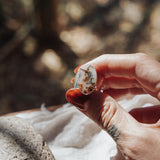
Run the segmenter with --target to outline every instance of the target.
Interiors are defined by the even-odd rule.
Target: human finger
[[[129,77],[133,77],[134,70],[136,63],[135,54],[104,54],[86,63],[87,64],[93,65],[97,71],[98,72],[102,74],[106,77],[113,76],[118,76],[123,77],[121,76]],[[79,65],[81,66],[76,67],[74,71],[76,74],[78,71],[78,69],[83,65]]]
[[[141,88],[141,86],[137,80],[133,78],[116,77],[115,77],[112,77],[108,78],[104,78],[102,86],[103,89],[105,90],[110,88],[115,89],[121,89],[136,88]]]
[[[92,60],[82,66],[89,65],[93,66],[96,70],[97,74],[97,89],[100,89],[102,84],[103,84],[102,81],[107,78],[114,77],[120,77],[124,78],[135,79],[141,86],[143,88],[151,94],[158,98],[160,98],[160,74],[159,76],[160,70],[160,63],[152,59],[152,58],[145,54],[116,54],[118,55],[112,54],[106,54]]]
[[[123,140],[124,134],[127,130],[127,134],[132,134],[133,130],[136,130],[138,126],[137,121],[119,105],[113,98],[108,95],[104,93],[98,92],[96,91],[90,95],[84,95],[78,90],[80,89],[71,89],[67,91],[66,96],[68,101],[74,105],[82,112],[94,121],[110,134],[114,140],[115,140],[118,144],[120,139],[120,144]]]
[[[103,81],[100,82],[96,82],[99,77],[99,74],[97,78],[96,69],[89,65],[85,65],[80,67],[75,79],[75,83],[74,87],[77,88],[79,88],[82,93],[86,95],[90,94],[91,93],[95,90],[100,90],[104,92],[106,92],[113,97],[116,98],[116,96],[120,97],[120,96],[128,93],[135,94],[145,93],[143,89],[137,80],[133,78],[115,77],[103,78]],[[115,90],[113,91],[112,89],[117,89],[117,91]],[[110,91],[111,91],[111,93],[107,92]],[[96,84],[98,83],[98,87]],[[100,89],[98,88],[100,85]]]
[[[129,113],[138,121],[142,123],[153,124],[157,122],[160,118],[160,106],[158,105],[149,107],[141,108],[136,108],[130,111]]]
[[[83,113],[93,120],[99,125],[106,131],[107,131],[117,144],[117,145],[125,159],[143,159],[147,160],[154,159],[158,159],[159,157],[159,148],[160,150],[159,143],[160,143],[159,138],[159,127],[157,123],[154,125],[144,124],[140,123],[121,107],[113,98],[108,95],[107,94],[96,91],[89,95],[84,95],[78,90],[80,89],[70,89],[66,94],[68,101],[74,105]]]
[[[104,94],[105,93],[109,95],[115,99],[118,99],[130,94],[130,95],[134,96],[135,95],[146,94],[146,92],[141,88],[130,88],[128,89],[110,89],[104,90]]]

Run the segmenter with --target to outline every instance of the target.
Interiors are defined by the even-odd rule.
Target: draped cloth
[[[99,160],[97,159],[104,160],[113,160],[117,153],[116,144],[109,135],[90,119],[84,115],[71,104],[67,103],[53,112],[48,111],[43,105],[40,111],[36,111],[28,113],[20,113],[16,115],[16,116],[26,120],[37,130],[39,134],[41,134],[44,139],[47,143],[54,156],[56,160]],[[145,107],[159,104],[159,101],[152,97],[148,95],[138,95],[130,99],[125,99],[118,101],[121,106],[128,111],[134,108],[141,107]]]

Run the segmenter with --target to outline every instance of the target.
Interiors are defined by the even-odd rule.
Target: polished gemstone
[[[86,95],[89,95],[90,94],[95,90],[96,86],[97,79],[97,75],[96,71],[94,67],[88,64],[85,65],[81,66],[83,67],[80,67],[76,75],[74,84],[74,88],[79,88],[81,92],[82,93]]]

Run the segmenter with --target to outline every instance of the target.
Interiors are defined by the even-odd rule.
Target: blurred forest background
[[[66,102],[65,97],[65,93],[67,89],[72,87],[70,80],[74,75],[73,71],[74,67],[100,55],[106,53],[122,53],[145,52],[160,61],[160,1],[158,0],[111,0],[0,0],[0,114],[34,108],[39,108],[44,103],[48,106],[62,104]]]

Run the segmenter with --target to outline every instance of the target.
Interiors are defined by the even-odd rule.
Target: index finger
[[[148,124],[152,124],[157,122],[160,118],[160,105],[156,105],[158,106],[154,106],[142,108],[136,108],[130,111],[129,113],[139,122]]]
[[[85,64],[83,65],[90,65],[94,67],[96,69],[97,73],[97,88],[100,89],[102,85],[105,78],[114,77],[122,77],[132,79],[130,78],[136,79],[139,84],[141,84],[138,86],[142,88],[145,90],[150,94],[156,97],[160,98],[160,93],[159,95],[160,89],[160,63],[149,56],[145,54],[141,53],[135,54],[106,54],[92,60]],[[121,88],[124,86],[120,86]]]
[[[114,76],[117,77],[134,77],[134,72],[136,64],[136,54],[106,54],[101,56],[100,56],[94,59],[83,65],[77,67],[74,71],[76,73],[78,72],[81,67],[89,66],[90,65],[94,67],[97,73],[97,83],[96,87],[98,90],[101,89],[102,86],[104,81],[105,81],[105,78]],[[123,87],[122,85],[121,87]]]
[[[137,54],[104,54],[106,55],[102,55],[88,62],[87,64],[89,64],[93,66],[99,74],[102,74],[105,78],[108,77],[112,76],[119,77],[134,77],[135,72],[135,68],[137,61],[137,57],[136,59]]]

